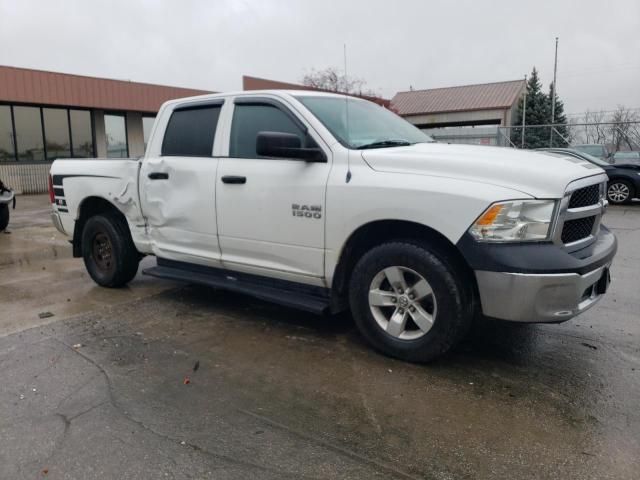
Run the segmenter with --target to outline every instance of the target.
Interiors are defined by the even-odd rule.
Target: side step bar
[[[228,270],[157,258],[157,266],[143,270],[143,274],[156,277],[205,285],[230,291],[246,294],[256,298],[285,306],[318,314],[329,312],[330,300],[327,289],[319,287],[308,286],[282,280],[241,273]]]

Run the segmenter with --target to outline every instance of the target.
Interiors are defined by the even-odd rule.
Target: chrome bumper
[[[483,271],[475,271],[479,290],[482,309],[485,316],[519,322],[537,323],[566,321],[593,306],[607,289],[610,282],[609,265],[605,265],[583,275],[575,273],[559,274],[529,274]]]
[[[62,234],[67,235],[63,227],[59,214],[56,212],[52,212],[51,215],[52,222],[57,230],[62,233]]]

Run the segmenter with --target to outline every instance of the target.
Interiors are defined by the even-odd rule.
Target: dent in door
[[[219,258],[215,217],[215,180],[216,160],[211,158],[187,157],[161,157],[148,162],[143,172],[145,189],[141,194],[144,196],[145,210],[151,241],[154,246],[167,252],[175,252],[203,258]],[[168,179],[151,180],[147,177],[151,173],[167,173]]]

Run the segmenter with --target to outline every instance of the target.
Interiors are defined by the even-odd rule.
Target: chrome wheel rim
[[[610,185],[608,189],[608,193],[609,199],[614,202],[620,203],[626,201],[629,196],[630,192],[629,188],[627,185],[620,183],[615,183]]]
[[[368,300],[371,312],[379,327],[389,335],[400,340],[415,340],[427,334],[435,322],[437,310],[437,303],[431,286],[423,276],[411,269],[399,266],[392,266],[384,269],[374,276],[369,289]]]

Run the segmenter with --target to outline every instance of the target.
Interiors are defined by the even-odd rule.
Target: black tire
[[[8,204],[0,204],[0,232],[5,230],[7,228],[9,221],[10,217],[10,213]]]
[[[114,288],[123,286],[133,279],[137,272],[139,264],[140,256],[135,247],[125,220],[121,216],[114,214],[105,214],[91,217],[86,221],[82,234],[82,254],[87,271],[93,280],[98,284],[105,287]]]
[[[469,329],[473,318],[472,295],[468,286],[471,282],[464,282],[464,274],[457,272],[451,263],[446,261],[444,256],[433,251],[426,245],[421,245],[407,241],[399,241],[375,247],[366,253],[358,262],[351,276],[349,296],[351,310],[359,330],[374,348],[387,355],[407,361],[425,363],[440,357],[459,341]],[[369,305],[369,291],[375,276],[388,267],[398,266],[410,269],[423,277],[430,284],[437,306],[437,311],[431,328],[422,337],[408,340],[397,338],[388,334],[376,320]]]
[[[633,186],[630,182],[626,180],[614,179],[609,182],[607,186],[607,198],[610,203],[615,204],[623,204],[630,203],[634,197],[635,194]],[[612,198],[613,191],[612,190],[612,186],[614,190],[617,186],[619,191],[626,189],[628,194],[625,198],[621,198],[618,196],[614,197],[618,199]]]

